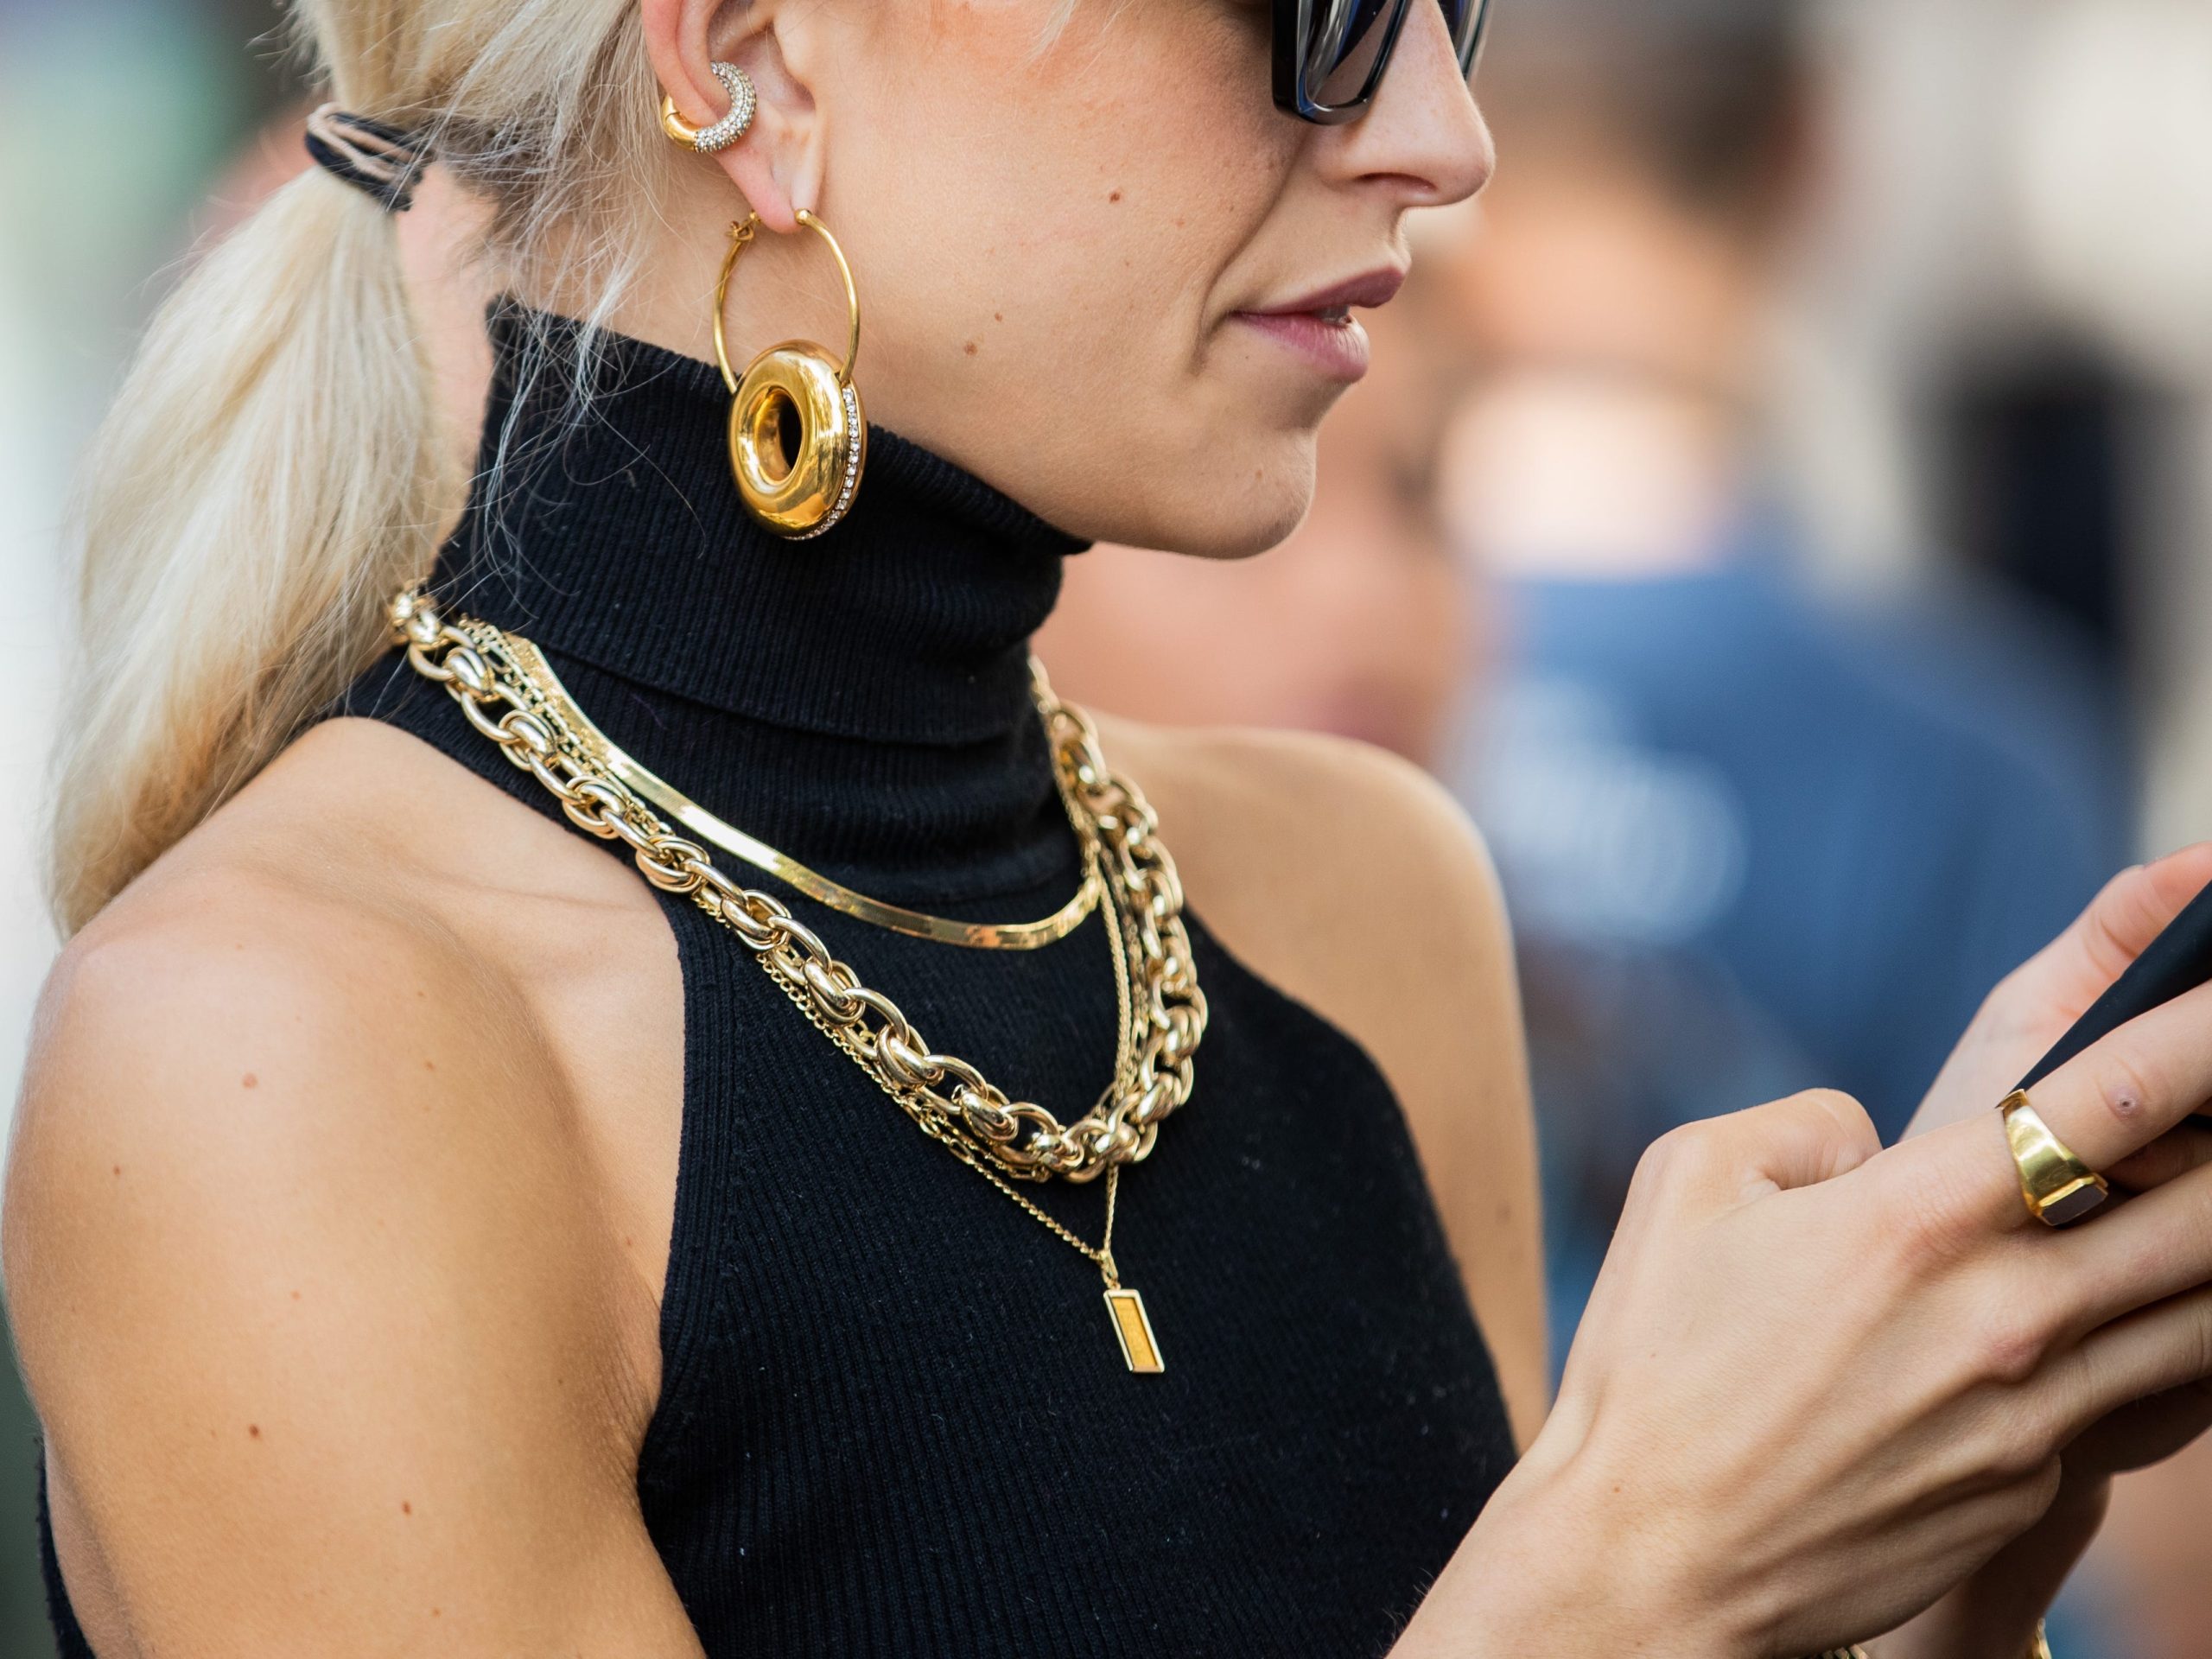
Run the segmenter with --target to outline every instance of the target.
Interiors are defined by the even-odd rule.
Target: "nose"
[[[1457,60],[1441,7],[1433,0],[1413,0],[1395,52],[1370,105],[1357,120],[1321,130],[1325,150],[1333,150],[1332,170],[1348,179],[1367,180],[1390,188],[1406,207],[1442,206],[1464,200],[1484,188],[1496,167],[1495,143]]]

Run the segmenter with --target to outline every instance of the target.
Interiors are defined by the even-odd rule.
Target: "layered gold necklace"
[[[645,878],[663,891],[688,897],[735,935],[804,1016],[868,1073],[923,1131],[1101,1268],[1114,1332],[1131,1370],[1159,1373],[1165,1366],[1141,1294],[1122,1283],[1111,1247],[1121,1171],[1150,1155],[1161,1122],[1189,1099],[1208,1012],[1192,964],[1179,881],[1142,794],[1107,766],[1087,716],[1058,699],[1033,661],[1032,694],[1049,740],[1059,794],[1082,849],[1084,876],[1076,898],[1044,921],[997,925],[961,923],[881,903],[835,882],[728,824],[628,756],[591,722],[533,644],[471,617],[444,618],[423,594],[410,589],[394,599],[390,621],[416,672],[444,685],[472,725],[556,797],[571,822],[598,838],[624,842]],[[1065,1124],[1040,1105],[1013,1099],[962,1058],[936,1052],[889,998],[868,988],[774,896],[740,886],[652,809],[657,806],[706,842],[847,915],[908,935],[980,949],[1033,949],[1068,935],[1101,901],[1114,964],[1119,1026],[1113,1077],[1083,1116]],[[1019,1191],[1014,1183],[1089,1182],[1104,1175],[1108,1200],[1101,1243],[1088,1244]]]

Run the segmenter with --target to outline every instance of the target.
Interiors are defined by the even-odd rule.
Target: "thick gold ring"
[[[2084,1218],[2107,1201],[2110,1188],[2103,1178],[2088,1166],[2051,1131],[2035,1109],[2025,1090],[2015,1090],[1999,1103],[2024,1203],[2031,1217],[2052,1228],[2067,1226]]]

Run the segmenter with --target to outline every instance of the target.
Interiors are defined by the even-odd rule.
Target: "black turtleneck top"
[[[671,1255],[660,1315],[664,1383],[636,1474],[645,1522],[709,1656],[1382,1655],[1511,1462],[1514,1449],[1494,1375],[1390,1088],[1347,1036],[1252,973],[1191,918],[1196,964],[1211,1008],[1193,1096],[1122,1181],[1116,1255],[1147,1301],[1167,1369],[1134,1376],[1114,1345],[1097,1270],[931,1143],[788,1002],[734,936],[682,899],[664,899],[684,983],[683,1116]],[[788,543],[755,527],[736,497],[724,451],[726,393],[712,366],[620,338],[607,343],[583,423],[562,418],[563,366],[518,388],[528,319],[499,315],[484,480],[433,583],[443,604],[527,635],[609,736],[725,818],[872,895],[977,920],[1041,917],[1075,891],[1079,862],[1027,689],[1026,651],[1078,544],[966,473],[880,429],[849,517],[818,540]],[[973,1061],[1009,1092],[1079,1116],[1109,1073],[1116,1016],[1101,920],[1037,952],[975,951],[889,935],[791,895],[798,912],[943,1048]],[[393,654],[332,710],[392,721],[543,812],[555,804]],[[1039,1200],[1088,1239],[1101,1231],[1104,1187],[1053,1184]],[[48,1546],[48,1579],[66,1659],[86,1654]]]

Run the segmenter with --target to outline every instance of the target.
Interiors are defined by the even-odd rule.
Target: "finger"
[[[2132,1020],[2059,1069],[2033,1090],[2034,1107],[2056,1135],[2093,1169],[2107,1170],[2171,1132],[2212,1096],[2212,984],[2200,986]]]
[[[1851,1096],[1832,1090],[1813,1090],[1675,1130],[1655,1145],[1660,1176],[1680,1181],[1681,1192],[1708,1201],[1737,1204],[1761,1194],[1819,1184],[1859,1166],[1881,1151],[1880,1135],[1866,1110]]]
[[[2107,1170],[2142,1150],[2177,1126],[2212,1095],[2212,986],[2207,984],[2139,1016],[2064,1065],[2031,1091],[2034,1108],[2056,1136],[2092,1170]],[[1994,1109],[1900,1146],[1898,1153],[1927,1157],[1939,1163],[1971,1214],[2006,1228],[2029,1221],[2001,1116]]]
[[[2065,1439],[2069,1440],[2120,1407],[2212,1377],[2212,1287],[2204,1287],[2127,1316],[2097,1331],[2052,1365],[2046,1373]]]
[[[2079,1012],[2086,1010],[2190,900],[2212,880],[2212,842],[2200,842],[2146,865],[2132,868],[2113,879],[2064,933],[2019,969],[2015,982],[2031,1000]]]
[[[2043,1292],[2074,1312],[2075,1328],[2084,1332],[2212,1283],[2212,1173],[2198,1173],[2157,1187],[2113,1210],[2092,1225],[2071,1229],[2051,1239],[2031,1241],[2049,1262],[2050,1278]]]
[[[2114,1186],[2130,1193],[2144,1193],[2212,1164],[2212,1129],[2200,1119],[2193,1117],[2103,1173]]]

